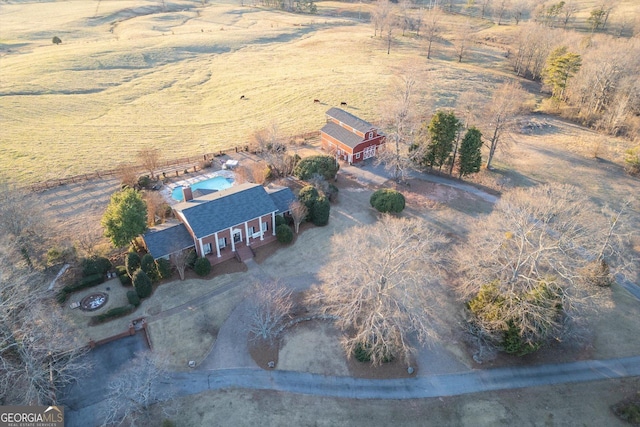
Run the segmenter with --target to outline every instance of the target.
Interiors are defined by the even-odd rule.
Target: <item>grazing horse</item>
[[[341,106],[347,106],[347,103],[343,101],[343,102],[340,103]]]
[[[313,102],[316,103],[320,103],[320,100],[318,99],[314,99]]]
[[[245,99],[245,96],[243,95],[241,95],[240,99],[243,100]]]

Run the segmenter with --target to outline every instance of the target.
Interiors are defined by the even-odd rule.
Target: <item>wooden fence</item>
[[[26,188],[33,192],[38,192],[64,185],[72,183],[86,182],[91,180],[116,177],[120,171],[119,167],[114,169],[100,170],[88,173],[67,177],[46,180],[27,185]],[[235,147],[195,156],[186,157],[164,161],[159,163],[157,169],[169,168],[173,166],[196,165],[202,161],[207,161],[227,153],[244,151],[248,150],[248,145]],[[314,131],[292,136],[290,140],[299,139],[307,139],[317,137],[320,131]],[[140,171],[144,171],[144,167],[140,165],[131,165]]]

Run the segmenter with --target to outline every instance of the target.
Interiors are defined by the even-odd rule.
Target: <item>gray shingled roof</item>
[[[343,143],[349,147],[354,148],[363,141],[363,138],[355,134],[335,123],[331,122],[325,124],[321,130],[321,131]]]
[[[335,119],[364,133],[365,133],[374,128],[374,126],[368,122],[357,117],[341,109],[334,107],[326,112],[327,115]]]
[[[278,213],[283,213],[289,211],[289,207],[292,201],[296,199],[296,198],[292,191],[287,187],[283,187],[271,191],[267,190],[270,196],[278,210]]]
[[[261,185],[247,183],[236,186],[189,201],[176,204],[173,208],[184,216],[190,227],[198,238],[202,238],[252,219],[274,212],[278,210],[274,202]]]
[[[163,228],[153,228],[143,235],[145,243],[150,254],[156,259],[163,257],[187,248],[194,247],[194,243],[193,239],[183,223]]]

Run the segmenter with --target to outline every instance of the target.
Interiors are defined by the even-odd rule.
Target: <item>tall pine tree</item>
[[[480,170],[481,164],[481,149],[482,145],[481,136],[481,132],[476,127],[470,127],[467,131],[461,143],[459,154],[459,177],[465,176],[472,173],[476,173]]]
[[[429,142],[427,146],[423,162],[427,166],[432,167],[436,166],[440,169],[448,160],[452,152],[455,139],[461,124],[453,112],[438,111],[433,117],[427,128],[429,138]]]

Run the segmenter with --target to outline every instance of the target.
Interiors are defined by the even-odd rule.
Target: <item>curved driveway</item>
[[[461,373],[386,380],[378,380],[348,377],[326,376],[302,372],[254,369],[235,369],[179,373],[170,374],[165,382],[158,385],[163,390],[172,389],[174,395],[183,396],[195,394],[208,390],[219,390],[233,388],[268,390],[311,395],[360,399],[409,399],[459,395],[478,392],[529,387],[565,383],[573,383],[636,376],[640,376],[640,356],[625,358],[583,361],[561,364],[477,370]]]

